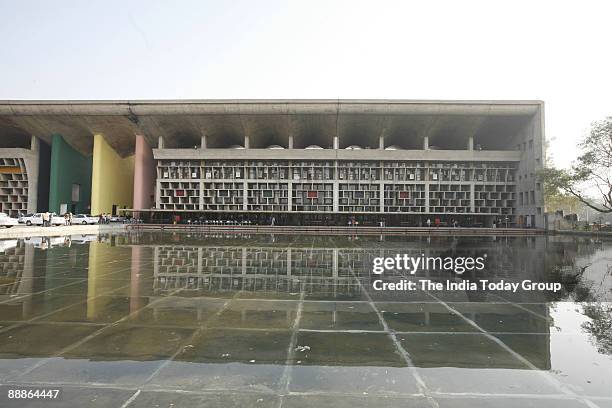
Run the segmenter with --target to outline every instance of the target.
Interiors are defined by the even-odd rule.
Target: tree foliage
[[[545,185],[545,195],[553,196],[560,192],[574,197],[587,206],[599,212],[606,213],[612,213],[612,117],[608,117],[603,120],[593,123],[589,133],[579,144],[580,153],[570,169],[559,169],[552,167],[548,167],[542,171],[541,175]]]

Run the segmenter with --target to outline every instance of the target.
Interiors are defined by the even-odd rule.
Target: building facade
[[[63,143],[84,159],[80,161],[79,180],[71,182],[72,197],[56,194],[51,183],[52,211],[86,207],[90,213],[135,211],[139,216],[159,220],[233,219],[290,224],[343,224],[356,221],[362,225],[423,225],[427,223],[444,225],[544,227],[543,187],[537,177],[544,162],[544,109],[540,101],[269,100],[248,100],[230,101],[204,100],[198,101],[76,102],[0,102],[0,131],[13,139],[32,138],[51,145],[51,179],[75,177],[68,162],[53,161],[55,148],[67,150]]]

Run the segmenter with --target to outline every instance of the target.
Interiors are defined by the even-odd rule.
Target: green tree
[[[545,187],[545,195],[552,197],[558,196],[559,194],[571,196],[590,208],[603,213],[612,213],[612,116],[593,123],[589,133],[579,144],[580,154],[570,169],[558,169],[551,166],[543,170],[541,174]]]

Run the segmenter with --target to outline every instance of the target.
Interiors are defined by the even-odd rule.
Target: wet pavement
[[[171,234],[167,233],[131,233],[0,241],[0,406],[137,407],[169,407],[192,406],[229,407],[612,407],[612,242],[574,237],[371,237]],[[480,278],[564,283],[561,292],[423,291],[373,291],[372,258],[399,253],[462,256],[488,255],[486,270],[458,275],[445,271],[421,271],[430,279],[441,282]],[[61,400],[7,400],[8,389],[61,388]],[[408,277],[399,270],[382,276],[388,283]]]

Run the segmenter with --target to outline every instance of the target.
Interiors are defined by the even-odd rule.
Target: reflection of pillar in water
[[[198,247],[197,252],[197,273],[200,278],[203,272],[203,249],[202,247]]]
[[[241,274],[246,275],[247,259],[247,249],[246,247],[242,247],[241,250]]]
[[[141,308],[140,293],[140,278],[142,267],[142,261],[143,257],[142,255],[143,247],[141,246],[135,245],[131,247],[132,252],[131,257],[131,268],[130,291],[130,314]]]
[[[22,269],[21,280],[18,290],[17,295],[24,294],[29,294],[22,301],[22,313],[24,317],[29,316],[31,309],[33,287],[34,267],[34,254],[35,248],[31,245],[27,245],[21,241],[20,245],[23,246],[24,254],[23,271]]]
[[[339,277],[338,276],[338,248],[333,248],[333,257],[332,276],[335,278]]]
[[[291,248],[288,248],[287,251],[287,276],[291,276],[292,274],[292,252]]]
[[[90,242],[89,251],[88,285],[87,294],[87,320],[95,320],[98,316],[113,299],[109,296],[99,296],[108,294],[126,284],[120,275],[119,277],[120,270],[114,269],[115,261],[125,255],[125,251],[129,251],[129,248],[113,247],[103,242]]]

